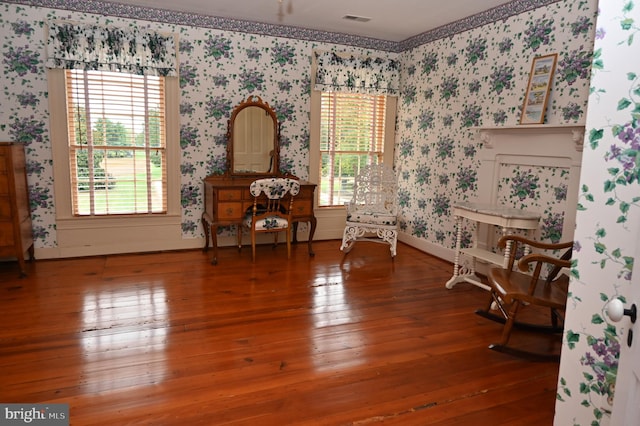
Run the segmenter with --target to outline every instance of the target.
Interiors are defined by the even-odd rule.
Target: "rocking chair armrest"
[[[529,239],[525,237],[518,235],[505,235],[500,238],[498,242],[498,247],[505,249],[507,242],[511,241],[528,245],[528,246],[540,249],[550,250],[554,250],[565,249],[573,246],[573,241],[564,242],[560,243],[546,243],[534,240]]]
[[[521,271],[525,272],[529,271],[529,265],[533,263],[547,263],[559,268],[567,268],[571,266],[571,261],[558,258],[539,253],[532,253],[522,257],[518,262],[518,267]]]

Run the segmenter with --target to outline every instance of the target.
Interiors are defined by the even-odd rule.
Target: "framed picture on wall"
[[[557,54],[548,54],[550,55],[539,56],[533,59],[523,106],[520,123],[523,124],[541,124],[544,122],[545,114],[551,86],[552,78],[555,70],[557,59]]]

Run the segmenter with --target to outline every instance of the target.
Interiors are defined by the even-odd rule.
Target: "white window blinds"
[[[164,77],[135,75],[124,73],[100,71],[66,70],[67,113],[69,138],[69,157],[73,211],[76,216],[166,213],[167,207],[165,109]]]
[[[363,166],[382,162],[384,149],[386,102],[386,96],[339,92],[323,92],[321,96],[320,169],[320,196],[319,207],[340,206],[351,199],[355,176]]]

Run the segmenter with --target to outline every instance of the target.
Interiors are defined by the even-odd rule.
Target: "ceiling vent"
[[[353,15],[345,15],[343,18],[343,19],[352,21],[363,22],[367,22],[371,20],[371,18]]]

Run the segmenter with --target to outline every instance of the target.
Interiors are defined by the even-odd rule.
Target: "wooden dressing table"
[[[203,251],[208,251],[210,235],[214,252],[211,264],[217,264],[217,232],[219,227],[232,225],[241,226],[246,214],[246,210],[253,207],[253,197],[249,191],[249,186],[255,178],[217,176],[213,175],[204,179],[205,195],[205,210],[202,216],[202,222],[205,232],[206,242]],[[310,229],[308,241],[309,256],[313,256],[312,241],[318,220],[314,217],[314,196],[316,185],[305,181],[300,181],[301,187],[300,193],[294,198],[293,209],[294,226],[293,231],[293,242],[297,244],[297,226],[299,222],[310,222]],[[238,232],[238,248],[241,248],[241,232]]]
[[[233,109],[229,120],[227,134],[227,161],[225,175],[210,175],[204,179],[205,204],[202,219],[206,240],[203,251],[208,251],[210,236],[214,252],[211,264],[217,264],[217,233],[220,226],[238,226],[238,248],[241,248],[241,228],[248,209],[252,208],[254,199],[249,190],[250,185],[255,179],[273,177],[285,177],[297,179],[293,176],[281,173],[279,169],[280,128],[275,111],[257,95],[251,95]],[[300,181],[301,187],[299,194],[295,196],[293,203],[293,243],[297,242],[297,230],[299,221],[311,223],[308,242],[309,255],[313,257],[312,242],[317,223],[314,213],[314,196],[316,184]]]

